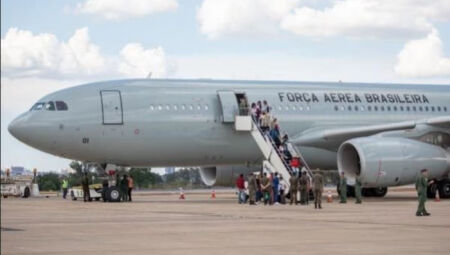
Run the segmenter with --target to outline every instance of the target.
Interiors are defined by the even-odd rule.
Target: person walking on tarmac
[[[131,175],[128,178],[128,198],[131,203],[132,200],[132,191],[134,187],[134,181]]]
[[[249,173],[248,178],[248,182],[249,200],[249,205],[256,205],[255,201],[255,197],[257,188],[257,184],[256,179],[253,173]]]
[[[67,194],[68,190],[68,182],[67,178],[64,177],[62,181],[63,198],[64,199],[66,199]]]
[[[299,179],[300,200],[300,204],[303,205],[307,204],[308,189],[308,185],[309,181],[305,171],[302,171],[301,176]]]
[[[427,212],[425,208],[425,203],[427,199],[427,189],[428,185],[433,183],[435,181],[432,181],[428,182],[428,170],[426,169],[422,169],[420,175],[417,177],[415,185],[418,195],[418,208],[416,214],[416,216],[430,216],[430,213]]]
[[[316,172],[313,177],[313,189],[314,197],[315,209],[322,209],[321,204],[322,195],[324,183],[324,179],[320,172],[320,170],[316,170]]]
[[[270,192],[272,188],[271,186],[271,182],[269,178],[267,177],[267,173],[264,173],[263,177],[261,181],[261,188],[263,193],[264,205],[270,204]]]
[[[340,192],[340,203],[346,203],[347,201],[347,180],[343,171],[342,173],[341,171],[340,178],[339,188]]]
[[[296,206],[298,203],[297,199],[298,183],[298,179],[296,174],[291,175],[291,176],[289,180],[290,186],[290,205],[291,205],[295,202]]]
[[[84,202],[90,201],[88,202],[92,201],[90,195],[89,184],[89,180],[87,172],[84,172],[84,175],[82,179],[83,196]]]
[[[124,175],[123,178],[120,183],[120,188],[122,195],[122,200],[123,202],[127,202],[128,200],[128,180],[127,175]]]
[[[356,202],[354,203],[359,204],[363,203],[362,202],[362,194],[361,190],[362,186],[361,180],[359,176],[358,175],[355,179],[355,194]]]
[[[241,204],[245,203],[245,182],[244,175],[242,174],[240,174],[238,178],[236,180],[236,186],[238,190],[238,203]]]

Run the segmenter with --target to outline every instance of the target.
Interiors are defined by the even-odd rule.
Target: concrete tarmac
[[[136,195],[132,203],[114,203],[71,201],[59,197],[22,199],[18,198],[9,198],[1,200],[1,254],[173,254],[194,255],[205,254],[334,254],[448,254],[450,247],[450,200],[427,201],[427,209],[432,215],[428,217],[416,217],[415,212],[417,205],[415,192],[399,190],[389,192],[386,198],[366,198],[361,205],[356,205],[351,197],[347,204],[339,204],[335,195],[333,203],[323,202],[323,210],[315,210],[313,204],[306,206],[285,205],[265,206],[238,205],[234,194],[225,192],[217,193],[217,199],[211,199],[210,193],[186,194],[186,200],[179,200],[177,193]]]

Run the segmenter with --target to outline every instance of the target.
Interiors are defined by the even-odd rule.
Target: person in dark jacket
[[[122,180],[120,182],[120,188],[122,195],[122,200],[123,202],[127,202],[128,200],[128,179],[127,175],[124,175]]]

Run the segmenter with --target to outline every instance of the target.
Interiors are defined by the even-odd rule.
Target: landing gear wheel
[[[444,179],[438,183],[439,194],[441,198],[450,198],[450,179]]]
[[[387,187],[376,187],[378,188],[373,188],[372,192],[374,197],[384,197],[387,193]]]
[[[434,183],[430,185],[428,185],[427,190],[427,198],[431,198],[429,199],[435,198],[435,197],[437,190],[437,185]]]
[[[110,186],[106,192],[106,197],[109,202],[120,202],[120,195],[121,197],[120,190],[115,186]]]
[[[25,187],[23,196],[21,197],[26,198],[28,198],[30,195],[30,188],[29,187]]]
[[[362,188],[362,196],[367,197],[372,197],[374,196],[373,192],[373,188]]]

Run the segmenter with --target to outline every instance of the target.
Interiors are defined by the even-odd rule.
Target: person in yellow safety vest
[[[64,199],[66,199],[67,194],[68,190],[68,181],[65,177],[62,181],[63,198]]]

